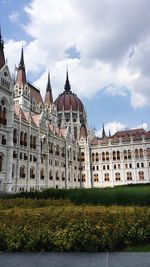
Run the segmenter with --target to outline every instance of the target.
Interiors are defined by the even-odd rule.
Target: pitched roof
[[[31,97],[32,98],[39,104],[41,103],[43,106],[43,100],[41,95],[40,90],[39,90],[30,83],[28,83],[29,89],[30,89]]]

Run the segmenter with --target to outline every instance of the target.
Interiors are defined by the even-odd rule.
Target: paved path
[[[150,267],[150,253],[53,253],[49,252],[37,253],[19,252],[15,253],[0,253],[0,267]]]

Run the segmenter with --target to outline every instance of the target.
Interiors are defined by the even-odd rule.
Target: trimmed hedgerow
[[[41,192],[22,192],[22,193],[2,195],[1,198],[5,199],[14,198],[20,198],[25,197],[23,198],[44,199],[61,199],[65,200],[67,199],[74,203],[78,205],[84,204],[105,205],[122,205],[126,206],[131,205],[138,205],[142,206],[149,205],[150,203],[150,184],[146,184],[148,185],[138,185],[122,186],[118,186],[113,188],[109,188],[81,189],[48,189]]]
[[[48,207],[40,208],[17,208],[2,210],[0,210],[0,250],[5,251],[75,251],[113,251],[129,245],[140,244],[145,244],[150,242],[150,208],[146,207],[123,207],[113,206],[109,207],[97,206],[76,206],[69,204],[61,206],[61,201],[56,205],[52,205]]]

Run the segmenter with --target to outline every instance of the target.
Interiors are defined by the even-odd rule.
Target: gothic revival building
[[[53,101],[52,89],[50,79],[50,75],[48,72],[48,77],[44,101],[39,90],[27,81],[24,60],[24,53],[22,47],[20,61],[17,70],[17,75],[15,83],[12,79],[4,55],[4,42],[0,33],[0,191],[12,192],[38,190],[42,190],[46,188],[78,188],[83,187],[87,188],[112,186],[133,183],[149,183],[150,179],[150,132],[143,129],[139,129],[116,132],[113,136],[106,137],[104,126],[102,133],[102,138],[95,137],[92,131],[88,128],[86,112],[83,104],[79,98],[73,92],[72,93],[67,70],[64,91]]]

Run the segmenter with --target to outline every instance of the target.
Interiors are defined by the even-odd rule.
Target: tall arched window
[[[58,179],[59,181],[59,175],[57,170],[56,172],[56,177],[55,175],[57,181]]]
[[[49,173],[49,180],[53,180],[52,170],[50,170]]]
[[[131,150],[128,150],[128,159],[131,159],[132,155],[131,154]]]
[[[139,173],[139,180],[144,180],[144,173],[145,172],[141,171]]]
[[[109,161],[109,153],[110,152],[106,151],[106,161]]]
[[[102,152],[102,161],[105,161],[105,152]]]
[[[33,148],[33,135],[30,135],[30,148]]]
[[[30,178],[35,178],[35,169],[36,168],[32,167],[30,169]]]
[[[81,152],[81,161],[85,161],[85,156],[84,152]]]
[[[3,163],[3,156],[4,155],[0,154],[0,171],[2,171]]]
[[[63,182],[65,180],[65,176],[63,171],[62,173],[62,178]]]
[[[117,152],[113,151],[113,160],[116,160],[116,153]]]
[[[143,158],[144,154],[143,156],[143,149],[139,149],[139,152],[140,158]]]
[[[3,110],[3,125],[6,125],[7,123],[7,118],[6,107],[4,107]]]
[[[25,178],[25,166],[20,166],[20,178]]]
[[[36,136],[34,136],[33,139],[33,148],[36,149]]]
[[[115,174],[115,179],[116,181],[120,181],[121,179],[120,177],[120,173],[118,172],[116,173]]]
[[[40,176],[41,179],[44,179],[44,169],[41,169]]]
[[[96,155],[96,161],[99,161],[99,156],[97,152]]]
[[[0,104],[0,124],[3,124],[2,115],[2,106]]]
[[[147,157],[150,158],[150,148],[147,148]]]
[[[94,182],[98,182],[98,179],[99,177],[97,173],[95,173],[94,176]]]
[[[27,133],[24,133],[24,146],[27,146]]]
[[[127,180],[132,180],[132,173],[131,172],[127,172]]]
[[[24,145],[24,134],[22,130],[20,133],[20,145]]]
[[[127,151],[125,149],[123,153],[124,155],[124,159],[127,160]]]
[[[14,129],[13,136],[13,143],[16,144],[17,144],[17,129]]]
[[[120,160],[120,151],[117,151],[117,160]]]
[[[135,158],[139,158],[139,156],[138,149],[135,149]]]
[[[104,176],[104,181],[109,181],[109,173],[105,173]]]

